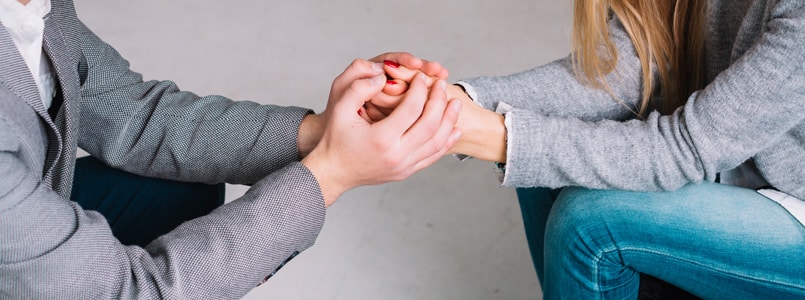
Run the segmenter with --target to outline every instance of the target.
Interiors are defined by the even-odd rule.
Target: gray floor
[[[331,81],[353,58],[367,58],[386,51],[408,51],[422,57],[439,61],[451,70],[451,80],[474,76],[510,74],[564,56],[569,48],[571,1],[523,0],[485,1],[354,1],[249,1],[245,2],[182,0],[100,1],[76,0],[77,12],[84,22],[131,61],[133,69],[144,74],[146,79],[171,79],[184,89],[201,94],[217,94],[264,103],[301,106],[320,110],[324,107]],[[315,246],[290,263],[272,280],[248,294],[244,299],[537,299],[542,297],[529,256],[514,190],[500,188],[491,164],[476,161],[460,162],[447,158],[404,182],[361,188],[348,193],[328,211],[326,224]],[[227,195],[230,200],[238,197],[246,188],[231,185]]]

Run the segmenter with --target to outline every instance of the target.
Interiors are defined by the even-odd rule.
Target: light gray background
[[[117,48],[146,79],[175,80],[183,90],[266,103],[307,107],[320,111],[324,108],[331,81],[355,58],[368,58],[387,51],[404,51],[443,63],[451,72],[451,81],[473,76],[510,74],[565,56],[569,48],[571,1],[523,0],[485,1],[356,1],[213,1],[183,0],[99,1],[75,0],[79,17],[102,38]],[[327,220],[316,244],[293,261],[267,283],[253,290],[246,299],[540,299],[541,294],[527,249],[519,209],[513,189],[500,188],[492,164],[478,161],[461,162],[447,158],[403,182],[352,190],[328,210]],[[228,186],[227,199],[234,199],[246,190],[241,186]]]

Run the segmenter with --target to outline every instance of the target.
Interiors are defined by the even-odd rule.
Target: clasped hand
[[[402,180],[437,161],[456,143],[462,132],[455,127],[461,108],[461,100],[447,101],[447,84],[441,76],[446,77],[447,73],[437,63],[424,62],[404,53],[380,55],[371,61],[357,59],[333,81],[326,109],[319,117],[325,129],[316,147],[301,161],[313,173],[320,185],[327,206],[335,202],[342,193],[357,186],[378,184]],[[419,71],[406,83],[404,93],[394,96],[398,99],[396,107],[384,111],[382,115],[369,116],[365,106],[371,107],[372,100],[389,96],[382,91],[388,85],[383,60],[388,60],[386,68],[401,63],[409,69],[427,71],[433,78]]]

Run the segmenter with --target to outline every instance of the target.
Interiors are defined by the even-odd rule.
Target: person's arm
[[[181,90],[172,81],[143,81],[141,75],[130,70],[128,62],[119,55],[117,51],[94,35],[89,29],[81,25],[82,42],[76,46],[81,47],[86,67],[81,89],[81,125],[78,129],[78,142],[80,147],[111,166],[141,175],[175,180],[214,183],[224,182],[244,184],[251,184],[286,165],[299,160],[315,147],[323,132],[324,119],[305,108],[262,105],[247,101],[234,101],[221,96],[200,96]],[[421,60],[407,53],[385,53],[374,59],[392,60],[413,68],[420,68],[437,75],[447,72],[438,64]]]
[[[301,163],[294,163],[257,182],[244,196],[200,218],[188,221],[144,248],[123,246],[113,235],[105,218],[96,212],[84,210],[74,202],[61,197],[40,181],[41,170],[32,169],[36,164],[29,164],[26,143],[13,131],[14,125],[0,119],[0,170],[4,175],[0,183],[0,278],[0,295],[12,298],[39,299],[59,298],[68,299],[207,299],[238,299],[277,269],[282,262],[312,245],[324,221],[324,202],[314,177]]]
[[[506,130],[503,117],[494,111],[511,108],[549,116],[578,118],[587,121],[595,121],[604,119],[623,120],[636,118],[642,91],[642,71],[632,42],[618,19],[614,19],[609,23],[611,38],[618,53],[618,62],[613,72],[606,76],[606,81],[610,84],[612,93],[585,84],[573,70],[572,60],[570,56],[523,72],[510,75],[493,77],[480,77],[461,80],[459,84],[448,86],[448,99],[461,99],[464,104],[458,127],[467,132],[449,153],[464,154],[479,159],[498,162],[506,162]],[[375,99],[367,105],[369,115],[374,119],[381,119],[397,105],[415,71],[404,68],[385,68],[393,81],[384,91],[386,95]]]
[[[81,50],[82,64],[86,69],[81,81],[80,120],[77,136],[79,146],[108,165],[140,175],[184,181],[214,183],[225,182],[243,184],[250,184],[299,159],[298,137],[301,120],[313,111],[304,108],[267,105],[246,101],[234,101],[221,96],[200,97],[190,92],[182,91],[172,81],[143,81],[141,75],[130,70],[128,62],[81,23],[76,45]]]
[[[507,139],[506,164],[504,185],[522,187],[538,186],[551,187],[576,186],[646,191],[673,190],[685,184],[714,180],[718,172],[734,168],[766,147],[805,120],[805,64],[789,62],[805,62],[805,50],[800,46],[805,37],[805,10],[794,1],[782,1],[772,10],[772,17],[766,26],[767,30],[755,45],[703,90],[691,96],[686,105],[667,117],[653,112],[645,121],[635,120],[622,122],[609,120],[592,122],[576,117],[555,116],[517,107],[504,111],[506,132],[477,138],[496,143]],[[464,127],[463,139],[484,134]],[[576,89],[568,89],[567,94],[583,98],[584,92],[575,95]],[[481,124],[500,128],[500,123],[496,121]],[[477,153],[468,152],[463,154],[482,156]],[[462,113],[462,117],[473,118],[468,114]],[[482,146],[481,151],[489,150]]]
[[[605,119],[624,120],[635,118],[642,98],[642,70],[632,42],[618,19],[614,18],[609,23],[610,36],[618,54],[618,61],[613,72],[604,77],[611,87],[612,94],[584,83],[574,71],[571,56],[512,75],[463,79],[458,82],[468,89],[474,101],[489,110],[496,111],[502,102],[507,106],[548,116],[577,118],[587,121],[593,121]],[[453,89],[450,94],[450,98],[464,97],[462,89]]]
[[[74,202],[61,198],[40,181],[38,170],[30,169],[27,143],[7,120],[0,117],[0,171],[5,174],[0,183],[0,285],[0,294],[16,298],[119,299],[164,298],[189,299],[237,299],[266,279],[291,258],[312,245],[323,223],[325,206],[329,206],[344,192],[358,185],[374,184],[403,179],[434,162],[453,145],[459,133],[454,127],[461,104],[455,100],[450,106],[445,97],[444,82],[429,91],[423,80],[415,82],[403,103],[386,121],[369,125],[356,114],[357,109],[384,85],[385,77],[380,66],[364,61],[357,61],[334,82],[328,107],[328,124],[322,141],[302,163],[292,163],[254,184],[246,194],[202,217],[188,221],[143,248],[122,246],[114,237],[103,216],[95,212],[85,211]]]

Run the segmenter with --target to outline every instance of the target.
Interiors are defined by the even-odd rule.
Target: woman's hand
[[[448,70],[442,67],[440,63],[417,58],[409,53],[403,52],[391,52],[382,54],[370,59],[370,61],[379,63],[384,62],[387,67],[394,68],[401,66],[409,70],[419,71],[429,76],[445,80],[448,78],[449,74]]]
[[[354,187],[401,180],[437,161],[459,139],[461,132],[454,127],[461,109],[460,101],[448,102],[446,96],[446,83],[441,79],[430,87],[424,75],[414,77],[408,90],[397,107],[384,120],[371,124],[360,116],[364,104],[381,92],[387,81],[381,64],[356,59],[333,83],[328,104],[322,116],[327,121],[322,139],[309,155],[302,160],[318,180],[327,206],[336,201],[341,194]]]
[[[386,72],[387,80],[386,84],[381,93],[372,98],[365,106],[367,119],[371,122],[382,120],[397,107],[402,100],[406,91],[407,91],[410,83],[414,78],[420,74],[425,74],[426,84],[431,85],[439,79],[447,79],[433,76],[415,69],[411,69],[403,65],[397,64],[391,61],[384,61],[384,71]],[[427,62],[432,66],[442,67],[438,62]],[[446,69],[442,69],[446,74]]]
[[[450,84],[447,88],[447,99],[455,99],[463,103],[462,108],[456,127],[460,129],[462,133],[460,140],[447,152],[450,154],[462,154],[472,156],[477,159],[499,162],[506,162],[506,130],[503,116],[483,108],[472,100],[460,86]],[[388,77],[387,83],[382,92],[364,105],[366,119],[370,122],[382,120],[400,104],[408,88],[408,84],[422,72],[391,63],[386,63],[383,68]],[[429,84],[440,79],[428,75],[425,81]]]
[[[456,127],[460,129],[463,133],[460,140],[447,152],[451,154],[462,154],[471,156],[477,159],[496,162],[506,162],[507,154],[507,147],[506,140],[507,130],[505,126],[504,119],[502,115],[486,109],[474,102],[469,97],[461,87],[456,85],[450,85],[448,88],[448,97],[452,99],[457,99],[463,103],[461,112]]]

